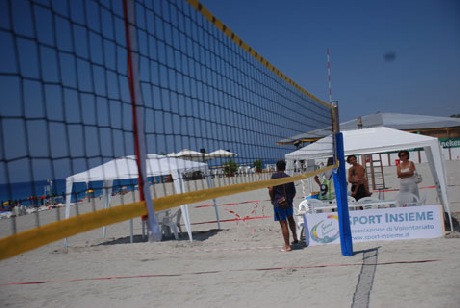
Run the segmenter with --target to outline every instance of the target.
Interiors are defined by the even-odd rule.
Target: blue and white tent
[[[450,208],[447,196],[447,183],[446,172],[441,148],[437,138],[403,131],[385,127],[375,127],[343,131],[344,152],[345,156],[352,154],[371,154],[382,153],[419,148],[423,148],[427,158],[437,191],[438,197],[445,211],[449,215],[451,230],[453,230]],[[333,143],[332,134],[287,155],[285,155],[287,165],[285,170],[294,170],[294,161],[311,159],[324,158],[333,156]]]

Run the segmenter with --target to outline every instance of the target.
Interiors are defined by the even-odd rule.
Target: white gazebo
[[[70,205],[73,183],[80,182],[103,181],[103,185],[104,189],[103,194],[104,208],[109,207],[111,202],[111,196],[113,181],[117,179],[134,179],[138,178],[138,169],[135,155],[131,155],[114,159],[101,165],[71,176],[66,179],[66,212],[65,214],[66,218],[70,217]],[[194,161],[154,154],[148,154],[146,158],[146,166],[147,172],[146,177],[151,177],[167,175],[171,175],[176,191],[180,193],[185,192],[182,174],[190,170],[200,170],[207,175],[208,168],[207,164],[203,162]],[[181,205],[182,215],[190,240],[192,241],[192,233],[188,209],[188,205]],[[214,203],[217,221],[219,225],[219,217],[216,205]]]
[[[448,213],[451,230],[453,230],[450,208],[447,196],[447,183],[446,172],[441,148],[437,138],[407,132],[395,129],[384,127],[375,127],[343,131],[344,155],[357,154],[369,154],[382,153],[419,148],[423,148],[427,157],[433,177],[437,191],[438,197],[446,213]],[[322,158],[333,156],[333,142],[332,135],[330,135],[291,153],[285,155],[287,165],[286,170],[294,170],[294,160]]]

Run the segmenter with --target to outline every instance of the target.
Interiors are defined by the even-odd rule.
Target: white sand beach
[[[0,306],[5,307],[174,307],[181,305],[192,307],[396,307],[458,307],[460,300],[460,261],[459,257],[460,237],[446,238],[366,242],[354,244],[354,256],[342,257],[339,244],[307,247],[300,245],[290,253],[281,253],[282,239],[279,224],[273,221],[273,211],[265,189],[217,199],[222,228],[218,231],[211,200],[190,206],[194,242],[190,242],[185,234],[180,240],[169,238],[161,242],[151,243],[142,238],[140,219],[134,219],[134,243],[129,243],[129,222],[124,222],[107,227],[107,238],[102,238],[102,229],[85,232],[69,238],[69,248],[65,249],[60,241],[0,262]],[[460,161],[447,161],[449,199],[452,211],[457,217],[460,212],[459,177]],[[417,169],[425,176],[421,187],[433,185],[428,166],[421,164]],[[389,188],[398,188],[397,180],[393,179],[394,168],[386,168]],[[421,189],[421,194],[427,191],[427,205],[436,202],[434,189]],[[3,237],[8,230],[7,219],[3,219],[0,231]],[[33,226],[34,215],[17,217]],[[300,181],[296,185],[298,193],[297,203],[304,197]],[[234,220],[238,215],[247,219]],[[388,193],[386,199],[393,197]]]

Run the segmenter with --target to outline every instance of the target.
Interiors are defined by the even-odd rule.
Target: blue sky
[[[23,174],[33,179],[62,178],[118,156],[133,154],[131,107],[128,85],[122,1],[23,1],[0,1],[0,93],[0,128],[4,129],[0,146],[0,177],[12,181]],[[205,6],[240,37],[287,76],[324,101],[329,101],[326,49],[330,48],[332,76],[332,99],[339,101],[341,122],[378,111],[445,116],[460,113],[458,101],[460,96],[460,1],[447,0],[437,1],[308,1],[202,0]],[[185,1],[168,0],[140,2],[138,23],[139,35],[141,89],[144,97],[147,147],[147,153],[171,153],[186,148],[198,151],[203,148],[209,152],[219,149],[227,149],[238,154],[238,160],[245,163],[261,158],[272,160],[291,150],[276,145],[277,140],[330,125],[328,108],[316,104],[314,110],[293,92],[286,92],[282,85],[262,77],[266,68],[232,43],[222,52],[221,45],[198,44],[194,18],[179,18],[166,12],[180,8],[201,20]],[[237,59],[239,70],[219,62],[222,56]],[[288,103],[282,104],[276,99],[281,94]],[[260,77],[262,87],[253,84]],[[385,60],[386,53],[394,55],[391,59]],[[216,29],[216,37],[224,35]],[[289,116],[279,118],[285,111]]]
[[[48,178],[62,178],[100,164],[114,157],[134,154],[132,110],[128,79],[125,24],[122,1],[83,1],[19,0],[15,1],[0,1],[0,75],[0,181],[42,180]],[[142,95],[144,114],[143,118],[147,153],[173,153],[184,149],[212,151],[226,149],[238,154],[236,161],[247,164],[262,158],[267,162],[273,162],[291,149],[277,145],[276,141],[310,130],[330,125],[330,111],[327,105],[306,103],[307,98],[279,78],[208,22],[185,1],[168,0],[154,1],[136,1],[136,39],[139,50],[139,90]]]
[[[358,1],[240,0],[202,0],[202,4],[235,33],[285,74],[307,90],[322,100],[329,101],[327,62],[327,48],[330,48],[332,99],[339,102],[340,118],[341,122],[363,115],[379,112],[387,112],[445,116],[460,113],[460,0],[412,0]],[[385,59],[386,54],[395,55],[389,59]]]

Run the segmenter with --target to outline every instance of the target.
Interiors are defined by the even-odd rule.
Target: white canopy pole
[[[73,182],[71,179],[67,179],[66,182],[66,202],[65,217],[67,220],[70,216],[70,207],[72,194]],[[66,237],[64,240],[64,247],[67,248],[68,246],[68,242]]]
[[[189,240],[191,241],[193,240],[192,235],[191,224],[189,214],[188,205],[185,204],[180,206],[182,213],[182,218],[183,220],[189,236]],[[177,193],[183,193],[185,190],[182,177],[181,178],[179,170],[174,170],[171,174],[174,184]]]
[[[451,232],[453,232],[453,225],[450,208],[449,202],[447,196],[447,188],[446,190],[447,182],[446,173],[444,161],[442,155],[442,151],[440,147],[438,142],[436,140],[436,144],[424,148],[434,180],[437,193],[440,201],[443,206],[444,210],[448,215],[450,227]]]
[[[72,194],[73,182],[71,179],[67,179],[66,182],[66,206],[65,217],[66,219],[70,217],[70,206]]]
[[[103,183],[103,208],[105,209],[109,207],[110,207],[111,199],[111,194],[112,190],[113,180],[104,180]],[[106,227],[105,225],[102,229],[103,237],[104,239],[106,236]]]
[[[220,222],[220,220],[217,206],[216,199],[212,199],[215,212],[218,229],[219,230],[221,229]],[[205,172],[208,188],[213,188],[214,186],[214,184],[213,180],[211,180],[209,169],[207,166]]]

